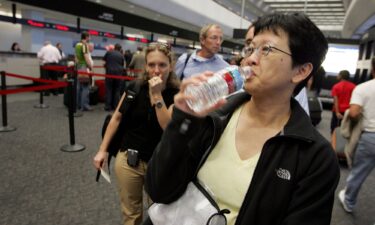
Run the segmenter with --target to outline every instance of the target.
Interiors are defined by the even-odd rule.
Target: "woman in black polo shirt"
[[[136,225],[141,224],[143,208],[142,203],[144,178],[146,171],[148,161],[151,157],[154,150],[161,137],[163,130],[167,125],[171,117],[173,98],[178,91],[178,81],[173,71],[172,62],[172,53],[167,45],[160,43],[151,43],[147,48],[145,54],[146,63],[144,76],[136,81],[132,81],[128,86],[140,85],[135,98],[130,107],[124,114],[125,118],[124,125],[125,126],[122,146],[116,157],[115,166],[115,172],[119,189],[124,220],[124,225]],[[107,156],[108,147],[111,140],[117,130],[123,115],[122,110],[122,105],[126,96],[126,90],[115,111],[109,124],[98,152],[94,158],[94,165],[99,170]]]

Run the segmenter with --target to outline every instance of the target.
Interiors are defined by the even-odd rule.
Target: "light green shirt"
[[[208,188],[221,209],[228,209],[232,212],[226,215],[228,221],[228,225],[234,225],[240,208],[251,182],[254,171],[261,153],[259,153],[248,159],[242,161],[238,154],[235,143],[235,133],[238,122],[239,116],[244,105],[241,105],[233,114],[219,141],[208,157],[206,161],[199,171],[198,176],[198,180]]]
[[[87,43],[80,42],[76,44],[75,48],[75,52],[77,60],[77,62],[79,66],[88,66],[85,59],[84,54],[88,54],[89,52],[88,46]]]

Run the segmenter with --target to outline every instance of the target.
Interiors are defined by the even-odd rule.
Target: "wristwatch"
[[[162,108],[164,104],[162,100],[158,100],[154,105],[156,108],[161,109]]]

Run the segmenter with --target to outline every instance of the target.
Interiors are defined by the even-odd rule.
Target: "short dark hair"
[[[120,44],[116,43],[114,47],[115,50],[120,51],[121,51],[122,47]]]
[[[309,79],[318,69],[325,58],[328,48],[328,42],[319,28],[303,13],[276,13],[260,17],[254,24],[254,36],[264,31],[272,31],[274,34],[279,35],[279,31],[284,31],[288,36],[289,42],[288,44],[292,55],[293,67],[307,63],[312,63],[313,69],[308,77],[297,85],[294,91],[294,95],[298,94],[301,89],[306,85]]]
[[[344,80],[349,80],[350,76],[350,74],[348,70],[341,70],[339,73],[340,78]]]
[[[81,40],[82,40],[86,39],[90,36],[88,32],[85,31],[81,33]]]

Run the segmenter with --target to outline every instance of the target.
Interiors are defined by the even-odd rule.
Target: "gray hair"
[[[204,26],[203,26],[200,31],[199,38],[201,39],[205,39],[207,36],[208,31],[212,28],[215,28],[222,29],[219,25],[215,24],[209,24]]]

